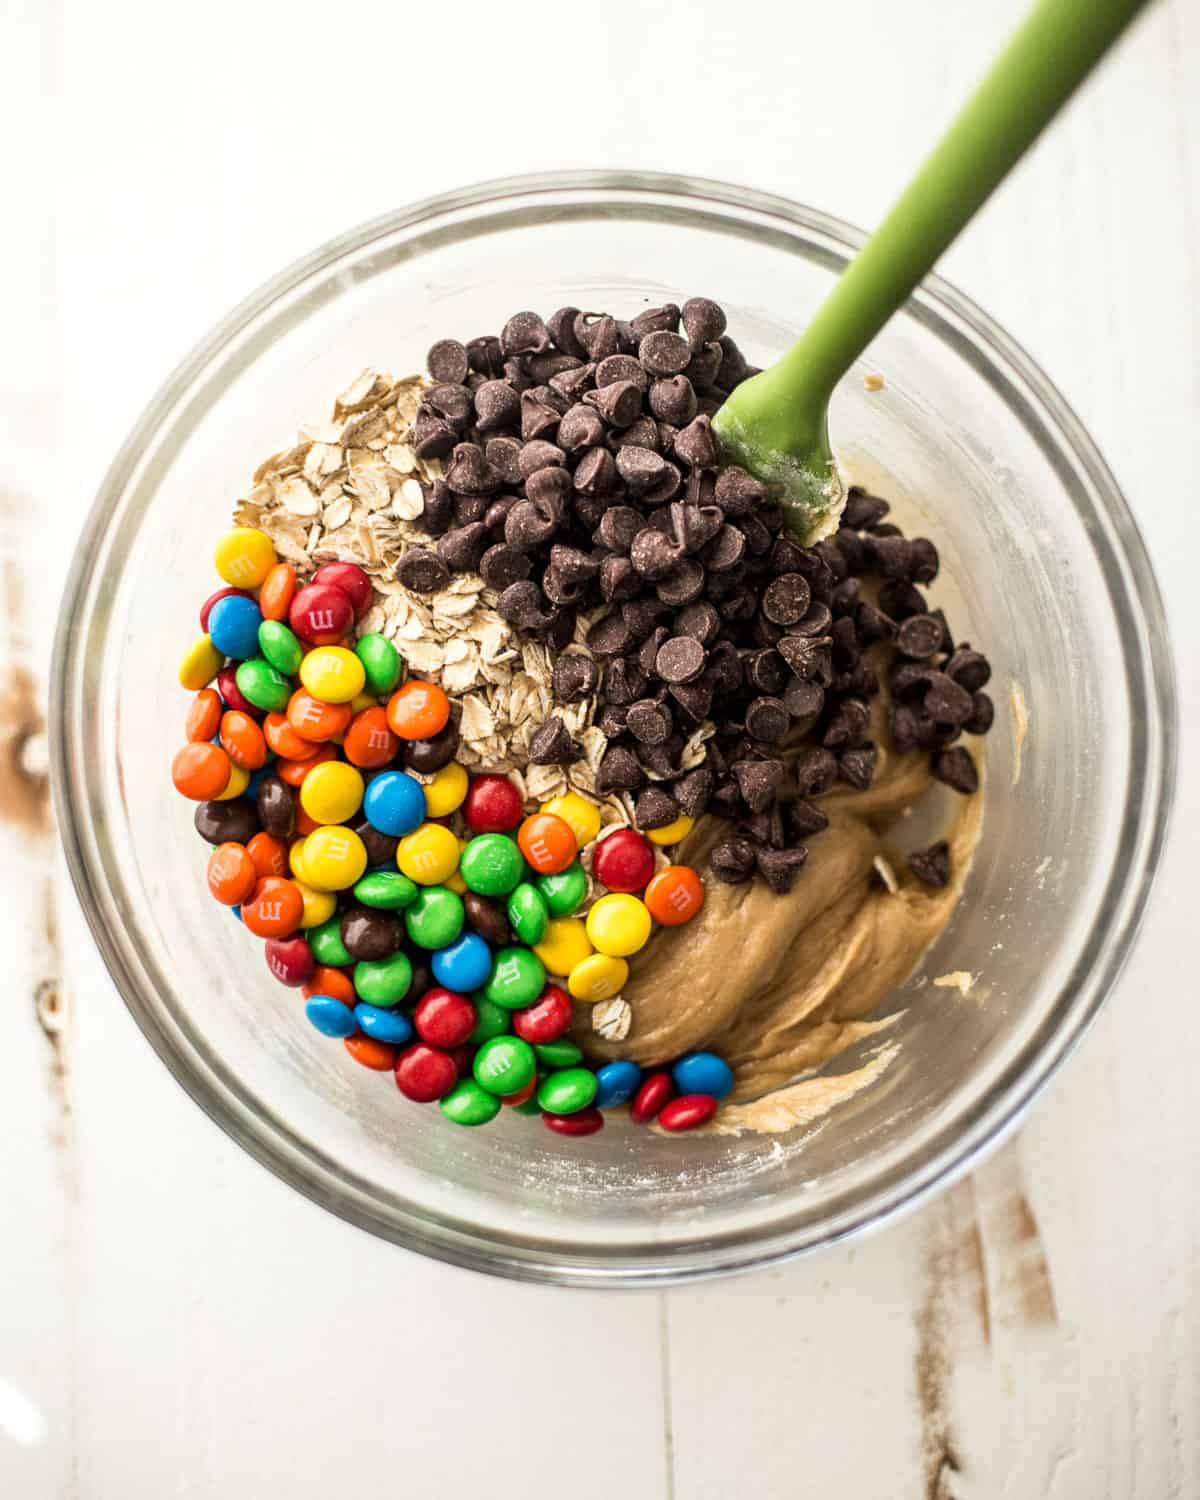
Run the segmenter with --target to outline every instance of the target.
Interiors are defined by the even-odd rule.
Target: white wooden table
[[[1021,8],[1019,0],[843,0],[832,6],[611,1],[605,6],[260,3],[224,0],[185,9],[139,0],[8,0],[0,12],[6,169],[0,479],[3,502],[0,795],[4,812],[4,1043],[0,1051],[0,1495],[105,1500],[410,1496],[735,1497],[1189,1497],[1200,1494],[1200,1130],[1196,972],[1179,955],[1195,924],[1200,632],[1194,576],[1200,548],[1200,5],[1162,0],[943,267],[1042,361],[1101,443],[1143,524],[1171,607],[1183,697],[1184,768],[1171,849],[1141,944],[1104,1016],[1013,1143],[945,1197],[884,1234],[781,1270],[677,1292],[607,1296],[510,1286],[426,1262],[351,1230],[273,1180],[209,1123],[170,1079],[132,1024],[93,952],[56,857],[38,782],[37,693],[72,536],[112,451],[167,369],[234,300],[315,242],[398,203],[468,180],[549,166],[655,166],[750,182],[873,223]],[[594,106],[524,127],[511,106],[472,124],[473,103],[513,87],[517,40],[526,50],[525,75],[553,94],[572,72],[592,80]],[[313,1295],[321,1266],[338,1265],[346,1296]],[[417,140],[423,117],[439,121],[430,145]]]

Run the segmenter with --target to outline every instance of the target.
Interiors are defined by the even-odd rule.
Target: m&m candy
[[[506,776],[485,773],[472,778],[464,804],[464,816],[469,827],[476,833],[507,833],[517,827],[523,816],[523,807],[520,794],[514,783]]]
[[[704,901],[704,886],[697,873],[688,866],[669,865],[654,876],[646,887],[644,899],[651,916],[663,926],[677,926],[689,921],[700,911]]]
[[[540,874],[553,874],[565,869],[576,857],[578,846],[572,829],[563,819],[554,814],[540,813],[525,819],[520,826],[517,839],[520,850],[531,867]]]
[[[392,837],[402,837],[419,828],[424,820],[426,811],[424,792],[420,783],[403,771],[386,771],[374,777],[366,788],[363,800],[363,811],[370,824],[380,832]]]
[[[643,891],[654,874],[655,862],[653,850],[643,835],[631,828],[620,828],[598,841],[593,858],[593,872],[596,879],[610,891],[634,893]]]

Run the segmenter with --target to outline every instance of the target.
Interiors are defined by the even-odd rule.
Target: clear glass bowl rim
[[[810,233],[853,255],[866,235],[839,219],[784,198],[720,181],[657,173],[614,170],[533,174],[483,182],[414,203],[361,225],[296,261],[234,308],[169,376],[132,429],[102,482],[76,547],[60,609],[50,677],[51,784],[68,869],[97,947],[137,1024],[184,1089],[222,1129],[278,1177],[352,1224],[408,1248],[448,1262],[519,1280],[586,1286],[665,1285],[773,1264],[880,1225],[953,1181],[1008,1134],[1093,1021],[1132,950],[1164,846],[1176,778],[1177,711],[1174,669],[1163,603],[1140,532],[1113,475],[1075,414],[1035,362],[988,316],[940,277],[928,277],[911,308],[982,375],[1037,441],[1086,523],[1124,641],[1124,664],[1132,717],[1131,774],[1123,807],[1120,852],[1095,915],[1091,961],[1070,975],[1042,1024],[956,1132],[946,1132],[926,1158],[860,1196],[851,1207],[818,1223],[779,1226],[765,1237],[752,1229],[714,1245],[627,1252],[606,1261],[605,1247],[519,1251],[461,1232],[347,1177],[231,1085],[182,1025],[169,996],[147,982],[137,934],[105,920],[102,894],[108,886],[97,829],[95,777],[84,749],[96,727],[87,666],[95,639],[104,637],[104,579],[123,564],[139,510],[117,517],[143,461],[213,363],[304,280],[388,236],[463,209],[503,208],[532,195],[586,196],[592,207],[602,209],[607,195],[667,199],[775,220],[783,229]]]

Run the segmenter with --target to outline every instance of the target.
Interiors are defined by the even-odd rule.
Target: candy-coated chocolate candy
[[[705,895],[703,882],[692,868],[681,865],[669,865],[653,877],[646,889],[644,899],[652,917],[664,926],[677,926],[691,920],[703,906]]]
[[[514,946],[501,950],[496,954],[484,990],[486,998],[506,1009],[513,1010],[528,1006],[540,995],[545,985],[545,969],[540,959],[529,949]]]
[[[484,1089],[473,1079],[468,1077],[460,1080],[451,1091],[440,1100],[439,1107],[446,1118],[459,1125],[471,1127],[484,1125],[492,1120],[501,1108],[500,1099]]]
[[[311,742],[324,743],[332,740],[347,729],[352,717],[352,712],[348,704],[331,704],[315,697],[305,689],[301,688],[290,694],[286,707],[288,722],[298,735]]]
[[[455,1048],[468,1041],[476,1025],[477,1015],[475,1007],[466,996],[439,986],[428,990],[418,1002],[413,1013],[413,1023],[420,1038],[431,1045],[447,1050]]]
[[[599,807],[576,792],[570,792],[547,801],[542,807],[541,812],[561,817],[571,828],[579,848],[583,848],[595,840],[601,830],[601,817]]]
[[[320,748],[318,742],[305,739],[294,730],[283,713],[273,712],[267,714],[263,720],[263,732],[269,749],[283,760],[301,761],[317,754]]]
[[[458,1080],[457,1068],[451,1054],[419,1042],[406,1048],[398,1058],[395,1071],[397,1087],[409,1099],[422,1104],[440,1099],[454,1087]]]
[[[269,970],[278,982],[286,986],[298,988],[304,985],[313,977],[316,967],[313,954],[307,941],[303,937],[296,936],[286,939],[269,939],[264,946],[265,957]]]
[[[172,778],[175,788],[184,796],[197,801],[218,800],[229,784],[232,765],[224,750],[218,746],[207,743],[189,743],[176,753],[172,763]]]
[[[317,824],[336,824],[348,821],[358,810],[363,801],[364,785],[361,773],[354,767],[342,761],[332,759],[315,767],[304,778],[300,787],[300,801],[302,807]]]
[[[692,830],[695,820],[689,816],[682,814],[667,825],[648,831],[646,836],[656,845],[663,847],[680,843]]]
[[[187,741],[195,743],[211,742],[218,733],[223,709],[219,694],[213,688],[204,688],[197,692],[189,706],[185,730]]]
[[[408,741],[425,740],[437,735],[446,727],[450,717],[450,703],[444,691],[438,685],[414,679],[404,682],[392,695],[387,706],[387,716],[390,727],[400,738]]]
[[[702,1051],[695,1051],[685,1055],[676,1062],[672,1069],[673,1080],[680,1095],[703,1094],[710,1095],[717,1099],[725,1098],[733,1090],[734,1078],[732,1070],[725,1061],[714,1053]]]
[[[346,729],[342,748],[345,758],[353,764],[364,769],[380,769],[391,764],[400,749],[400,742],[387,725],[385,710],[377,704],[357,711]]]
[[[354,652],[342,646],[323,646],[312,649],[303,659],[299,671],[300,680],[309,693],[326,703],[348,704],[359,694],[365,684],[365,672],[361,662]]]
[[[404,931],[400,918],[395,913],[370,908],[354,906],[340,915],[339,928],[342,944],[353,960],[362,961],[379,961],[389,957],[402,947]]]
[[[320,826],[303,807],[298,807],[296,813],[296,830],[297,835],[305,836],[313,832]]]
[[[563,870],[575,859],[578,849],[574,834],[567,822],[553,814],[539,813],[524,820],[518,831],[518,845],[527,862],[538,874],[551,874]]]
[[[302,994],[307,997],[323,994],[334,997],[351,1009],[355,1006],[357,998],[351,978],[340,969],[318,964],[311,979],[302,987]]]
[[[509,1012],[484,998],[482,994],[478,993],[471,998],[476,1014],[475,1024],[466,1041],[477,1046],[493,1038],[506,1034],[510,1029],[511,1020]]]
[[[300,639],[314,646],[336,644],[351,630],[354,618],[353,605],[348,595],[337,587],[326,584],[310,584],[298,589],[289,607],[288,624]]]
[[[395,1046],[406,1046],[413,1036],[413,1027],[408,1018],[400,1013],[361,1002],[354,1006],[353,1014],[359,1028],[364,1034],[379,1042]]]
[[[674,1085],[669,1073],[660,1070],[650,1074],[644,1080],[634,1096],[630,1109],[630,1117],[635,1123],[646,1124],[655,1119],[674,1092]]]
[[[208,636],[200,636],[189,648],[180,662],[178,680],[185,689],[196,691],[206,686],[221,672],[224,659]]]
[[[358,997],[368,1003],[387,1008],[399,1004],[410,991],[412,980],[412,963],[402,950],[382,960],[358,962],[354,970],[354,985]]]
[[[300,928],[306,931],[327,922],[336,912],[336,897],[331,893],[318,891],[306,884],[293,868],[293,879],[301,895],[303,904]]]
[[[390,1071],[396,1066],[397,1048],[360,1034],[347,1037],[344,1044],[351,1057],[360,1065],[375,1071]]]
[[[357,620],[372,606],[373,588],[369,577],[361,567],[351,562],[336,561],[322,565],[313,574],[312,585],[330,585],[343,591],[350,600]]]
[[[562,1115],[575,1113],[586,1108],[593,1103],[597,1092],[596,1076],[593,1072],[583,1067],[569,1067],[553,1071],[540,1085],[537,1092],[538,1103],[543,1111]]]
[[[538,998],[530,1005],[513,1013],[512,1028],[516,1034],[531,1044],[549,1044],[564,1035],[572,1022],[572,1007],[567,993],[558,985],[547,984]]]
[[[626,957],[639,951],[649,939],[652,928],[652,920],[646,905],[634,895],[625,893],[611,893],[603,896],[590,908],[586,923],[588,937],[597,951],[612,957]]]
[[[242,661],[258,654],[258,633],[262,618],[258,605],[253,599],[241,594],[233,593],[217,601],[210,610],[208,632],[213,645],[223,656]]]
[[[239,905],[251,895],[261,878],[248,852],[240,843],[227,842],[215,848],[209,858],[207,868],[207,882],[210,892],[217,901],[228,906]]]
[[[304,656],[304,649],[294,632],[281,620],[264,619],[259,626],[257,636],[259,653],[267,662],[284,676],[294,676],[299,669]]]
[[[512,942],[512,934],[505,916],[498,903],[467,889],[462,898],[467,925],[494,948],[509,946]]]
[[[215,605],[221,600],[228,597],[240,597],[248,599],[253,597],[246,590],[227,585],[212,593],[205,601],[201,607],[199,615],[200,628],[203,633],[210,634],[209,623],[212,611]]]
[[[339,999],[330,995],[318,994],[308,999],[305,1005],[305,1016],[318,1032],[330,1038],[346,1038],[352,1036],[359,1027],[354,1011]]]
[[[263,658],[253,657],[241,662],[236,671],[235,678],[238,691],[250,705],[265,712],[279,712],[286,708],[292,693],[289,681]]]
[[[628,1103],[635,1095],[642,1082],[642,1069],[634,1062],[626,1058],[606,1063],[596,1070],[597,1089],[595,1106],[600,1109],[611,1108]]]
[[[401,872],[420,885],[444,884],[459,866],[460,848],[458,841],[449,829],[437,823],[426,823],[400,840],[396,855],[397,865]],[[423,811],[423,795],[420,803]]]
[[[415,901],[404,911],[404,923],[409,938],[416,946],[429,950],[443,949],[454,943],[463,931],[465,916],[462,898],[442,885],[422,888]]]
[[[542,939],[549,921],[550,911],[545,898],[536,886],[522,881],[510,895],[506,906],[508,921],[515,935],[526,945],[532,947]]]
[[[534,951],[548,973],[561,977],[569,975],[576,965],[592,955],[593,947],[588,937],[586,926],[582,919],[570,917],[559,917],[551,919],[540,942],[534,945]]]
[[[380,832],[391,837],[404,837],[420,827],[425,817],[425,800],[423,787],[415,778],[402,771],[386,771],[372,778],[366,789],[363,800],[363,811],[368,821]],[[453,839],[448,829],[441,832]],[[457,840],[453,851],[457,856]]]
[[[199,803],[194,812],[194,826],[202,838],[214,845],[226,842],[247,843],[252,839],[259,826],[259,819],[255,808],[245,799],[235,799],[229,802],[207,801]]]
[[[506,833],[515,828],[522,819],[523,809],[520,793],[515,785],[508,777],[491,773],[476,776],[471,779],[463,809],[466,822],[474,833]]]
[[[593,855],[593,874],[609,891],[635,893],[644,889],[654,873],[655,863],[653,850],[643,835],[631,828],[620,828],[609,834],[599,841]]]
[[[236,676],[240,663],[229,662],[223,667],[217,675],[215,686],[227,708],[247,713],[253,716],[261,716],[263,711],[250,701],[238,687]]]
[[[366,868],[366,852],[361,839],[352,830],[339,826],[321,826],[307,837],[303,857],[306,882],[319,890],[341,890],[350,888],[361,878]]]
[[[460,871],[456,869],[444,882],[447,888],[451,890],[456,894],[465,897],[468,893],[468,889]]]
[[[367,689],[374,697],[381,697],[392,692],[402,679],[404,672],[403,659],[391,641],[378,633],[369,633],[359,638],[354,648],[364,668]]]
[[[596,953],[580,961],[572,968],[567,977],[567,987],[573,997],[581,1002],[594,1004],[618,996],[629,978],[629,965],[625,959],[604,954]]]
[[[501,1096],[501,1105],[511,1107],[515,1107],[525,1103],[532,1098],[540,1081],[535,1073],[523,1088],[508,1095]]]
[[[275,758],[268,749],[266,763],[252,771],[247,786],[245,796],[248,801],[252,801],[257,795],[259,787],[269,774],[274,774],[273,767]]]
[[[465,993],[480,989],[488,981],[492,968],[492,953],[487,943],[475,932],[464,932],[457,940],[435,952],[432,957],[432,973],[438,983],[450,989]]]
[[[259,880],[250,899],[242,903],[241,909],[243,924],[258,936],[265,938],[287,937],[298,929],[303,910],[303,901],[298,889],[289,878],[267,877]]]
[[[474,1057],[473,1072],[476,1082],[490,1093],[502,1097],[522,1091],[535,1077],[537,1060],[531,1045],[519,1037],[506,1035],[493,1038],[482,1045]]]
[[[475,1050],[473,1046],[467,1043],[463,1043],[449,1050],[455,1062],[459,1078],[470,1077]]]
[[[539,875],[536,881],[537,888],[545,900],[551,914],[557,917],[568,916],[575,912],[585,899],[588,891],[588,879],[579,861],[575,860],[563,870],[553,874]]]
[[[274,836],[287,839],[291,834],[294,827],[296,802],[290,788],[276,776],[268,776],[259,786],[255,800],[256,813],[263,829]]]
[[[442,731],[430,738],[408,741],[404,762],[410,770],[421,774],[431,774],[455,758],[459,748],[461,738],[458,724],[451,719]]]
[[[231,530],[220,538],[214,550],[214,562],[219,576],[227,583],[243,589],[258,588],[277,561],[273,544],[266,534],[257,529],[240,527]]]
[[[541,1081],[540,1076],[535,1079],[529,1096],[521,1102],[513,1106],[513,1113],[528,1116],[540,1116],[542,1112],[536,1098],[536,1091]]]
[[[460,870],[468,888],[484,896],[503,896],[509,894],[520,883],[525,867],[520,849],[511,838],[503,834],[482,834],[471,838],[462,852]]]
[[[289,869],[288,848],[284,841],[264,832],[258,832],[250,839],[245,847],[259,876],[287,876]]]
[[[593,1134],[602,1129],[605,1123],[604,1116],[594,1104],[569,1114],[565,1114],[542,1110],[543,1123],[550,1129],[559,1134],[578,1137]]]
[[[286,620],[297,586],[295,568],[287,562],[278,562],[270,569],[259,588],[258,601],[260,609],[265,620],[281,622]]]
[[[712,1118],[718,1107],[718,1100],[709,1094],[691,1093],[676,1098],[665,1104],[658,1116],[658,1123],[662,1129],[672,1132],[680,1132],[696,1128]]]
[[[400,910],[410,905],[416,900],[419,889],[416,884],[397,871],[375,870],[369,872],[353,887],[354,898],[363,905],[386,910]]]
[[[245,768],[231,763],[229,777],[224,790],[214,800],[230,800],[242,797],[249,783],[250,773]]]
[[[228,710],[222,716],[219,729],[220,743],[233,764],[249,771],[258,770],[266,764],[268,749],[262,730],[257,722],[248,715],[236,710]]]
[[[552,1042],[535,1044],[535,1052],[541,1065],[547,1068],[565,1069],[574,1067],[582,1062],[583,1056],[581,1049],[567,1038],[563,1037]]]
[[[463,804],[468,788],[468,776],[465,768],[456,762],[451,762],[436,772],[431,781],[424,785],[426,815],[431,819],[447,818]]]
[[[394,871],[399,840],[374,829],[365,817],[361,817],[351,825],[363,843],[371,870],[383,870]]]

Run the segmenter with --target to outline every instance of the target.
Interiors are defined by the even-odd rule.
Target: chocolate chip
[[[909,617],[900,626],[897,633],[897,647],[902,655],[915,660],[926,660],[936,654],[941,648],[943,629],[941,622],[931,614],[917,614]]]
[[[689,363],[691,352],[688,341],[677,333],[662,330],[648,333],[641,340],[638,347],[638,359],[643,368],[651,375],[657,377],[668,377],[680,374]]]
[[[554,534],[557,528],[555,520],[544,515],[529,499],[518,501],[509,512],[505,521],[504,535],[507,546],[515,551],[528,551],[540,546]]]
[[[714,605],[706,599],[689,605],[680,612],[675,621],[676,634],[693,637],[703,645],[709,645],[715,640],[720,628],[720,617]]]
[[[458,751],[460,740],[460,729],[456,719],[452,718],[437,735],[408,743],[406,753],[407,765],[411,769],[422,774],[428,774],[441,769],[453,760]],[[391,862],[378,861],[371,857],[370,864]],[[391,860],[395,860],[393,848]]]
[[[553,390],[570,403],[569,411],[574,409],[574,403],[579,402],[585,393],[594,387],[595,364],[589,362],[580,366],[551,377],[548,383]]]
[[[587,591],[587,583],[571,581],[552,566],[546,569],[542,579],[542,588],[550,602],[557,606],[568,606],[580,603]]]
[[[964,643],[954,653],[946,665],[944,670],[953,680],[968,691],[973,693],[983,688],[991,678],[991,668],[986,658]]]
[[[831,604],[833,613],[840,616],[854,614],[859,606],[862,590],[861,580],[857,577],[848,577],[837,585],[833,593]]]
[[[924,663],[902,662],[892,668],[890,675],[890,686],[894,699],[912,699],[922,697],[928,685],[931,669]]]
[[[664,625],[656,625],[639,649],[638,658],[643,671],[650,677],[657,677],[657,655],[663,644],[671,638],[671,631]]]
[[[438,542],[437,554],[452,572],[474,571],[478,568],[484,552],[488,549],[490,538],[487,526],[480,521],[448,531]]]
[[[430,375],[434,382],[459,385],[465,380],[470,367],[467,348],[457,340],[443,339],[434,343],[428,351],[426,363]]]
[[[854,621],[847,617],[841,617],[831,626],[832,648],[832,658],[835,672],[843,672],[851,670],[857,663],[861,654]]]
[[[814,719],[823,709],[825,698],[825,691],[816,682],[808,681],[793,677],[784,689],[782,697],[785,706],[793,719],[799,721]]]
[[[935,546],[928,538],[918,537],[912,539],[910,545],[910,559],[909,576],[915,583],[928,584],[936,578],[939,570],[939,556]]]
[[[530,377],[541,385],[551,381],[557,376],[583,368],[584,361],[577,357],[561,352],[545,352],[526,356],[523,361]]]
[[[521,448],[518,463],[518,481],[527,479],[541,469],[549,467],[562,467],[566,461],[566,455],[561,447],[541,439],[537,439],[524,444]]]
[[[657,379],[652,383],[649,394],[649,406],[653,415],[661,421],[669,423],[678,428],[684,427],[694,419],[697,413],[697,403],[695,391],[685,376],[676,375],[668,378]]]
[[[650,449],[631,445],[621,447],[615,458],[616,469],[627,486],[631,495],[638,496],[650,490],[664,478],[668,467],[667,461],[658,453]]]
[[[822,748],[814,748],[802,752],[794,762],[794,772],[798,794],[804,799],[822,795],[830,790],[836,782],[838,774],[838,761],[831,752]]]
[[[725,332],[727,324],[726,315],[720,306],[709,299],[701,297],[688,299],[682,306],[682,320],[684,330],[690,344],[697,345],[718,340]]]
[[[644,640],[653,633],[670,609],[655,598],[645,597],[628,601],[621,606],[621,613],[632,632],[636,640]],[[670,632],[663,629],[662,640],[668,639]],[[653,671],[653,661],[644,669],[648,671]],[[657,652],[657,644],[653,649]]]
[[[605,314],[582,312],[576,316],[573,327],[575,336],[591,361],[598,362],[618,352],[619,344],[615,319]]]
[[[512,942],[512,936],[507,919],[498,904],[472,891],[466,891],[462,898],[467,925],[494,948],[506,946]]]
[[[628,354],[616,354],[607,357],[598,364],[595,373],[595,384],[598,389],[620,382],[632,382],[642,392],[648,391],[649,377],[637,359]]]
[[[673,786],[673,794],[680,811],[693,819],[698,818],[706,811],[713,788],[714,779],[712,771],[705,767],[698,767],[680,778]]]
[[[423,407],[418,412],[413,428],[412,439],[414,453],[421,459],[444,458],[451,451],[456,439],[456,434],[450,425],[430,412],[428,408]]]
[[[642,785],[645,778],[634,754],[625,747],[610,745],[601,759],[596,775],[596,788],[602,795],[614,791],[633,791]]]
[[[833,616],[829,607],[820,601],[814,601],[802,620],[790,628],[790,634],[806,637],[817,637],[829,635],[833,625]]]
[[[656,786],[650,786],[640,793],[636,800],[634,813],[636,825],[641,829],[647,831],[665,827],[675,821],[679,815],[679,809],[673,797],[665,790]]]
[[[949,844],[943,840],[934,843],[925,850],[915,851],[908,856],[907,862],[910,869],[922,882],[936,888],[944,888],[949,884],[951,873]]]
[[[976,735],[986,735],[990,730],[994,721],[995,711],[992,699],[985,692],[979,691],[973,694],[973,705],[971,715],[961,726],[966,733]]]
[[[891,523],[881,522],[870,527],[871,536],[882,538],[893,537],[902,537],[903,533],[899,527]]]
[[[611,384],[587,393],[584,398],[585,403],[593,407],[609,425],[620,428],[628,427],[638,416],[641,410],[641,392],[636,384],[629,380],[619,380]]]
[[[767,500],[766,486],[744,469],[734,464],[721,469],[716,478],[715,491],[715,501],[727,515],[736,516],[747,515]]]
[[[857,790],[865,790],[870,786],[874,773],[878,755],[877,747],[873,743],[843,751],[838,764],[838,772],[841,779]]]
[[[783,814],[777,802],[766,811],[755,814],[739,822],[736,830],[738,834],[756,845],[779,849],[785,847],[786,841]]]
[[[405,587],[417,593],[425,594],[437,592],[449,582],[450,572],[444,561],[432,550],[422,547],[409,549],[397,565],[394,575]]]
[[[473,414],[472,395],[461,385],[442,384],[433,387],[425,394],[425,402],[433,412],[460,433],[469,423]]]
[[[607,557],[602,561],[599,579],[600,592],[605,601],[611,603],[635,597],[641,590],[642,580],[629,558],[617,555]]]
[[[779,698],[765,695],[752,700],[745,710],[746,731],[756,740],[767,743],[775,743],[784,738],[790,727],[790,715],[785,705]]]
[[[868,600],[864,600],[858,607],[853,617],[858,639],[864,645],[895,638],[897,632],[897,624],[889,616]]]
[[[722,369],[722,383],[726,389],[731,391],[749,375],[751,369],[735,341],[725,333],[718,338],[723,352]]]
[[[584,359],[587,351],[575,335],[575,321],[579,316],[579,309],[572,307],[563,307],[554,312],[548,321],[548,330],[556,347],[565,353]]]
[[[470,340],[466,347],[471,370],[482,374],[489,378],[495,378],[501,374],[504,358],[498,338],[489,335]]]
[[[700,395],[698,405],[700,412],[711,417],[718,410],[723,401],[716,396],[707,394],[712,392],[718,378],[722,357],[721,346],[715,342],[692,346],[692,354],[683,372]]]
[[[674,331],[678,328],[680,316],[680,308],[672,303],[666,303],[659,307],[648,309],[639,314],[631,321],[630,328],[635,338],[640,341],[648,334],[659,331]]]
[[[551,442],[558,428],[562,415],[556,408],[541,400],[531,391],[525,391],[520,398],[520,429],[522,438],[526,443],[540,437]]]
[[[802,620],[808,611],[811,595],[807,581],[798,573],[785,573],[769,584],[763,595],[762,610],[768,620],[781,626],[791,626]]]
[[[524,311],[515,314],[507,321],[500,335],[501,352],[507,357],[540,353],[549,348],[551,340],[550,332],[542,318],[534,312]]]
[[[611,613],[592,625],[587,634],[587,645],[594,655],[604,657],[618,656],[626,653],[634,643],[632,631],[619,613]]]
[[[962,794],[971,795],[978,789],[979,782],[977,768],[969,752],[962,745],[938,751],[932,758],[932,770],[934,777]]]
[[[662,744],[670,737],[674,727],[672,716],[666,706],[653,699],[642,699],[630,705],[627,720],[628,729],[640,743],[650,745]]]
[[[656,583],[656,593],[659,600],[673,608],[682,608],[699,599],[704,589],[705,571],[702,565],[694,559],[685,557],[675,565],[667,575]]]
[[[754,851],[757,869],[771,890],[778,895],[785,895],[790,892],[807,859],[808,851],[803,845],[787,849],[758,848]]]
[[[890,510],[889,504],[884,500],[869,494],[857,486],[852,486],[849,491],[841,520],[841,525],[859,532],[881,522]]]
[[[724,524],[722,513],[716,505],[699,505],[676,501],[671,504],[669,511],[670,533],[687,554],[694,554],[702,551],[720,532]]]
[[[641,513],[631,507],[617,505],[606,510],[600,520],[595,539],[599,545],[619,553],[628,553],[635,537],[644,524]]]
[[[828,828],[830,818],[817,806],[812,802],[796,799],[787,804],[786,819],[789,831],[794,838],[801,840],[814,836]]]
[[[675,636],[664,643],[657,653],[656,668],[658,675],[668,683],[688,683],[701,674],[704,668],[706,656],[703,646],[693,638],[686,636]]]
[[[697,417],[677,433],[674,439],[673,450],[677,457],[693,469],[714,469],[720,462],[720,445],[711,423],[711,419],[706,415]]]
[[[727,884],[743,884],[752,877],[756,866],[754,847],[744,839],[727,839],[715,846],[710,857],[710,865],[715,878]]]
[[[559,716],[555,713],[542,723],[530,738],[528,756],[533,765],[569,765],[580,757],[581,749]]]
[[[519,462],[522,446],[517,439],[506,436],[488,438],[484,446],[485,459],[502,484],[518,485],[523,477],[519,466]]]
[[[606,440],[610,448],[617,454],[624,447],[644,448],[654,453],[660,453],[662,446],[658,425],[653,418],[644,415],[637,418],[629,427],[609,433]]]
[[[921,743],[918,711],[903,703],[893,702],[889,710],[889,724],[892,747],[897,754],[904,755],[916,750]]]
[[[596,720],[596,725],[607,740],[615,740],[626,732],[627,707],[610,704],[606,704],[601,707]]]
[[[831,683],[833,675],[832,640],[828,637],[804,637],[792,634],[781,638],[775,647],[797,677],[827,686]]]
[[[365,818],[352,825],[353,829],[359,836],[363,843],[367,857],[368,866],[394,866],[399,839],[384,834],[374,828]]]
[[[424,507],[422,515],[416,523],[422,531],[435,536],[442,534],[452,523],[454,511],[454,498],[444,480],[439,478],[431,484],[422,484]]]
[[[604,425],[598,413],[589,406],[581,404],[571,408],[561,420],[557,435],[557,445],[568,454],[582,453],[601,444],[604,437]]]
[[[490,547],[484,552],[479,563],[479,571],[486,585],[498,591],[503,591],[510,585],[528,578],[532,569],[531,560],[518,549],[502,544],[498,544]]]
[[[655,581],[666,576],[681,559],[683,554],[679,544],[652,527],[644,527],[634,537],[630,551],[630,559],[634,568],[641,577],[650,581]]]
[[[926,613],[927,607],[925,597],[907,579],[889,581],[880,588],[879,599],[880,607],[894,620],[901,622],[912,615]]]
[[[635,657],[613,658],[606,670],[604,680],[604,696],[607,702],[618,706],[631,707],[642,701],[647,687],[647,675]],[[639,734],[626,714],[626,725],[639,739],[645,737]],[[670,732],[669,719],[663,738]]]
[[[785,776],[785,767],[782,759],[741,759],[733,765],[732,770],[741,798],[752,813],[764,812],[775,800],[783,784]]]
[[[907,578],[911,561],[910,543],[903,536],[884,536],[872,539],[868,545],[868,554],[875,570],[881,573],[887,579]]]
[[[789,678],[790,674],[781,656],[772,648],[765,648],[750,653],[745,659],[744,664],[746,675],[752,685],[761,693],[774,696],[782,692]]]
[[[971,715],[974,706],[972,694],[945,673],[931,670],[927,675],[923,703],[924,708],[937,722],[959,726],[963,725]]]
[[[827,540],[822,540],[814,544],[810,551],[823,566],[830,580],[830,600],[832,596],[833,588],[847,578],[849,571],[844,557],[834,542]]]
[[[501,592],[497,601],[497,608],[502,617],[518,629],[533,630],[543,628],[550,623],[551,616],[544,608],[545,601],[539,586],[534,581],[522,580],[511,584]]]
[[[520,420],[521,406],[519,395],[504,381],[493,379],[487,381],[474,392],[474,402],[477,428],[483,433],[516,426]]]
[[[674,499],[682,487],[682,476],[678,467],[667,460],[661,479],[642,495],[643,502],[649,506],[662,505]]]
[[[455,525],[462,526],[469,525],[484,521],[492,503],[489,497],[481,495],[470,496],[464,495],[454,495],[453,518]]]
[[[746,550],[746,540],[742,532],[735,527],[725,523],[711,541],[702,549],[701,559],[710,572],[719,573],[734,568],[742,559]]]
[[[595,692],[599,682],[599,670],[595,660],[578,652],[560,655],[554,666],[552,676],[552,689],[557,701],[568,704],[582,701]]]

